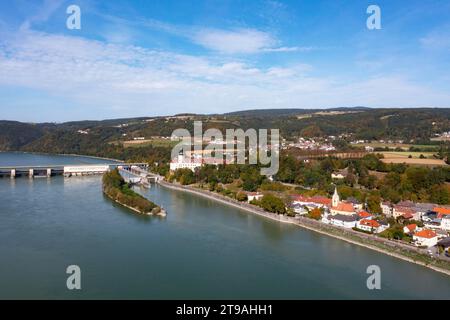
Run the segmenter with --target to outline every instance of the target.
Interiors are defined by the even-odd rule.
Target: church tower
[[[337,191],[337,188],[335,187],[334,193],[332,197],[332,207],[337,207],[340,202],[340,198]]]

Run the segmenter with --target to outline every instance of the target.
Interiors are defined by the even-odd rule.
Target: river
[[[101,176],[65,178],[59,177],[31,179],[25,177],[14,179],[0,178],[0,298],[71,299],[279,299],[450,299],[450,277],[420,266],[307,230],[273,221],[197,196],[152,185],[151,190],[138,190],[168,211],[167,218],[141,216],[115,205],[101,194]],[[105,160],[82,157],[40,155],[16,153],[0,153],[0,166],[15,165],[105,163]],[[66,267],[77,264],[81,269],[81,290],[68,290],[66,286]],[[381,290],[369,290],[366,285],[367,276],[366,270],[369,265],[378,265],[381,270]]]

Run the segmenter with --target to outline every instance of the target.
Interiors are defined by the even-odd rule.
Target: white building
[[[446,231],[450,231],[450,215],[446,215],[442,217],[441,222],[441,229]]]
[[[392,216],[393,212],[392,211],[392,206],[390,202],[381,202],[380,205],[381,209],[383,214],[388,217]]]
[[[205,164],[216,165],[216,166],[220,164],[226,164],[225,160],[208,157],[195,156],[193,157],[186,157],[181,154],[180,154],[170,162],[170,171],[174,171],[178,169],[188,168],[189,169],[193,171],[198,167],[200,167]]]
[[[433,231],[428,229],[424,229],[415,233],[413,236],[413,242],[414,240],[416,246],[422,246],[431,247],[436,245],[438,241],[438,235]]]
[[[170,163],[170,171],[175,171],[178,169],[182,169],[186,168],[195,171],[195,168],[200,167],[201,167],[202,163],[199,159],[195,159],[187,157],[184,157],[184,156],[180,154],[177,158],[173,159]]]
[[[357,216],[358,215],[343,215],[339,214],[333,215],[327,214],[323,216],[322,221],[322,222],[333,225],[350,229],[356,227],[357,221],[358,221]]]
[[[304,215],[308,214],[308,210],[305,207],[298,204],[295,204],[291,207],[295,213],[300,215]]]
[[[247,199],[248,203],[249,203],[254,200],[258,201],[262,199],[264,195],[262,193],[256,192],[247,192]]]
[[[370,219],[362,219],[357,222],[356,227],[357,228],[364,231],[376,233],[380,233],[387,229],[390,225],[381,224],[377,221]]]
[[[406,234],[410,235],[421,230],[423,230],[416,225],[418,224],[409,224],[403,228],[403,232]]]

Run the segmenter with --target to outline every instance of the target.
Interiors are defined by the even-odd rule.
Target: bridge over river
[[[82,164],[76,165],[72,164],[68,165],[63,164],[59,165],[24,165],[16,166],[12,165],[6,166],[0,166],[0,177],[8,177],[13,178],[26,176],[30,178],[46,177],[50,177],[58,175],[63,175],[67,177],[89,175],[102,174],[117,167],[122,173],[127,173],[129,177],[128,182],[132,182],[137,181],[138,176],[140,180],[142,179],[158,181],[161,177],[148,172],[147,170],[148,166],[147,163],[134,163],[116,162],[118,163],[98,164]]]

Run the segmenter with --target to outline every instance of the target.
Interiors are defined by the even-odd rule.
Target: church
[[[332,197],[332,205],[330,209],[331,216],[332,215],[338,215],[336,214],[345,215],[352,215],[356,214],[355,210],[352,203],[341,201],[339,195],[337,191],[337,188],[335,188],[334,193]]]

